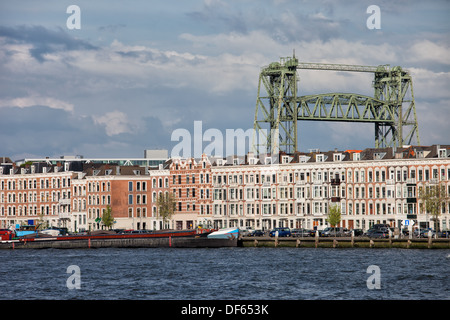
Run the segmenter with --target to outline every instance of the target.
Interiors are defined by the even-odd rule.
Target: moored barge
[[[228,247],[233,247],[237,246],[237,239],[210,239],[206,236],[215,230],[208,229],[192,229],[188,230],[169,230],[138,233],[111,233],[107,232],[94,234],[57,236],[39,235],[32,237],[27,237],[13,238],[9,240],[2,240],[0,244],[0,249],[23,249],[66,248],[102,248],[107,247],[128,248],[147,247],[152,248],[163,247],[186,248]]]

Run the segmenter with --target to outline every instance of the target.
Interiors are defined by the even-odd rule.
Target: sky
[[[261,68],[284,57],[295,55],[302,62],[338,63],[376,66],[387,64],[407,69],[412,74],[421,145],[450,144],[450,1],[378,1],[340,0],[336,1],[254,0],[124,1],[42,0],[0,1],[0,156],[7,156],[14,160],[33,157],[58,157],[64,155],[82,155],[87,158],[144,157],[144,149],[166,149],[170,152],[180,143],[171,136],[178,128],[194,134],[194,122],[201,121],[201,130],[216,129],[226,135],[226,130],[253,129],[259,75]],[[335,150],[374,148],[374,125],[336,122],[300,121],[299,125],[299,149],[306,152],[310,149]],[[373,96],[372,74],[300,70],[299,95],[338,92],[358,93]],[[366,8],[376,4],[380,9],[380,29],[369,29],[366,22],[372,15]],[[79,7],[79,29],[70,28],[74,12],[66,10],[71,4]],[[201,140],[200,153],[209,143]]]

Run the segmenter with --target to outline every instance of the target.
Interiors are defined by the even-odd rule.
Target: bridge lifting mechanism
[[[256,136],[253,137],[253,151],[258,154],[261,147],[268,153],[276,154],[280,151],[291,153],[298,151],[297,120],[354,122],[365,123],[375,123],[375,148],[394,147],[415,143],[420,146],[419,133],[413,91],[412,79],[409,73],[398,66],[392,68],[388,65],[370,66],[312,63],[303,63],[298,61],[294,53],[293,57],[281,58],[279,62],[274,62],[262,69],[259,78],[254,124],[254,131],[259,134],[259,140],[256,144]],[[299,77],[297,73],[297,69],[323,70],[374,73],[374,97],[352,93],[331,93],[297,96]]]

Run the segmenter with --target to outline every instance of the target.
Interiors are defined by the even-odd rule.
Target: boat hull
[[[47,238],[32,241],[22,240],[2,241],[0,244],[0,249],[44,249],[49,248],[60,249],[105,248],[208,248],[231,247],[237,247],[237,239],[209,239],[206,237],[166,237],[152,238],[149,237],[145,238],[126,238],[114,239],[110,238],[104,239],[89,239],[67,240],[58,240]]]
[[[179,231],[163,231],[144,233],[134,233],[119,234],[113,233],[90,235],[51,236],[30,238],[25,238],[0,242],[0,249],[6,249],[33,248],[37,249],[50,248],[96,248],[115,247],[119,248],[146,247],[150,247],[154,248],[161,247],[187,248],[214,247],[233,247],[237,246],[237,238],[229,239],[211,239],[206,236],[212,231],[208,230],[203,230],[200,232],[196,230],[183,230]]]
[[[221,229],[217,231],[208,234],[207,238],[210,239],[230,239],[228,240],[237,239],[239,236],[239,229],[237,228],[224,228],[226,229]]]

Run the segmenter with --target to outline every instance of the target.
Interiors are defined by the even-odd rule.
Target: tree
[[[107,228],[111,229],[112,226],[114,222],[114,218],[112,214],[112,210],[110,206],[108,205],[103,211],[102,218],[102,222]]]
[[[419,205],[422,212],[430,213],[432,219],[435,223],[435,227],[434,229],[437,233],[438,229],[438,219],[440,215],[442,210],[445,206],[449,196],[447,193],[445,185],[433,185],[429,186],[419,187],[419,200],[421,201]]]
[[[175,211],[176,205],[176,201],[175,197],[172,193],[168,192],[166,193],[160,193],[158,197],[156,202],[158,209],[159,215],[163,220],[163,224],[166,225],[166,221],[170,220],[172,216]]]
[[[341,219],[341,210],[339,205],[337,204],[335,205],[330,206],[326,221],[333,227],[335,227],[340,223]]]

